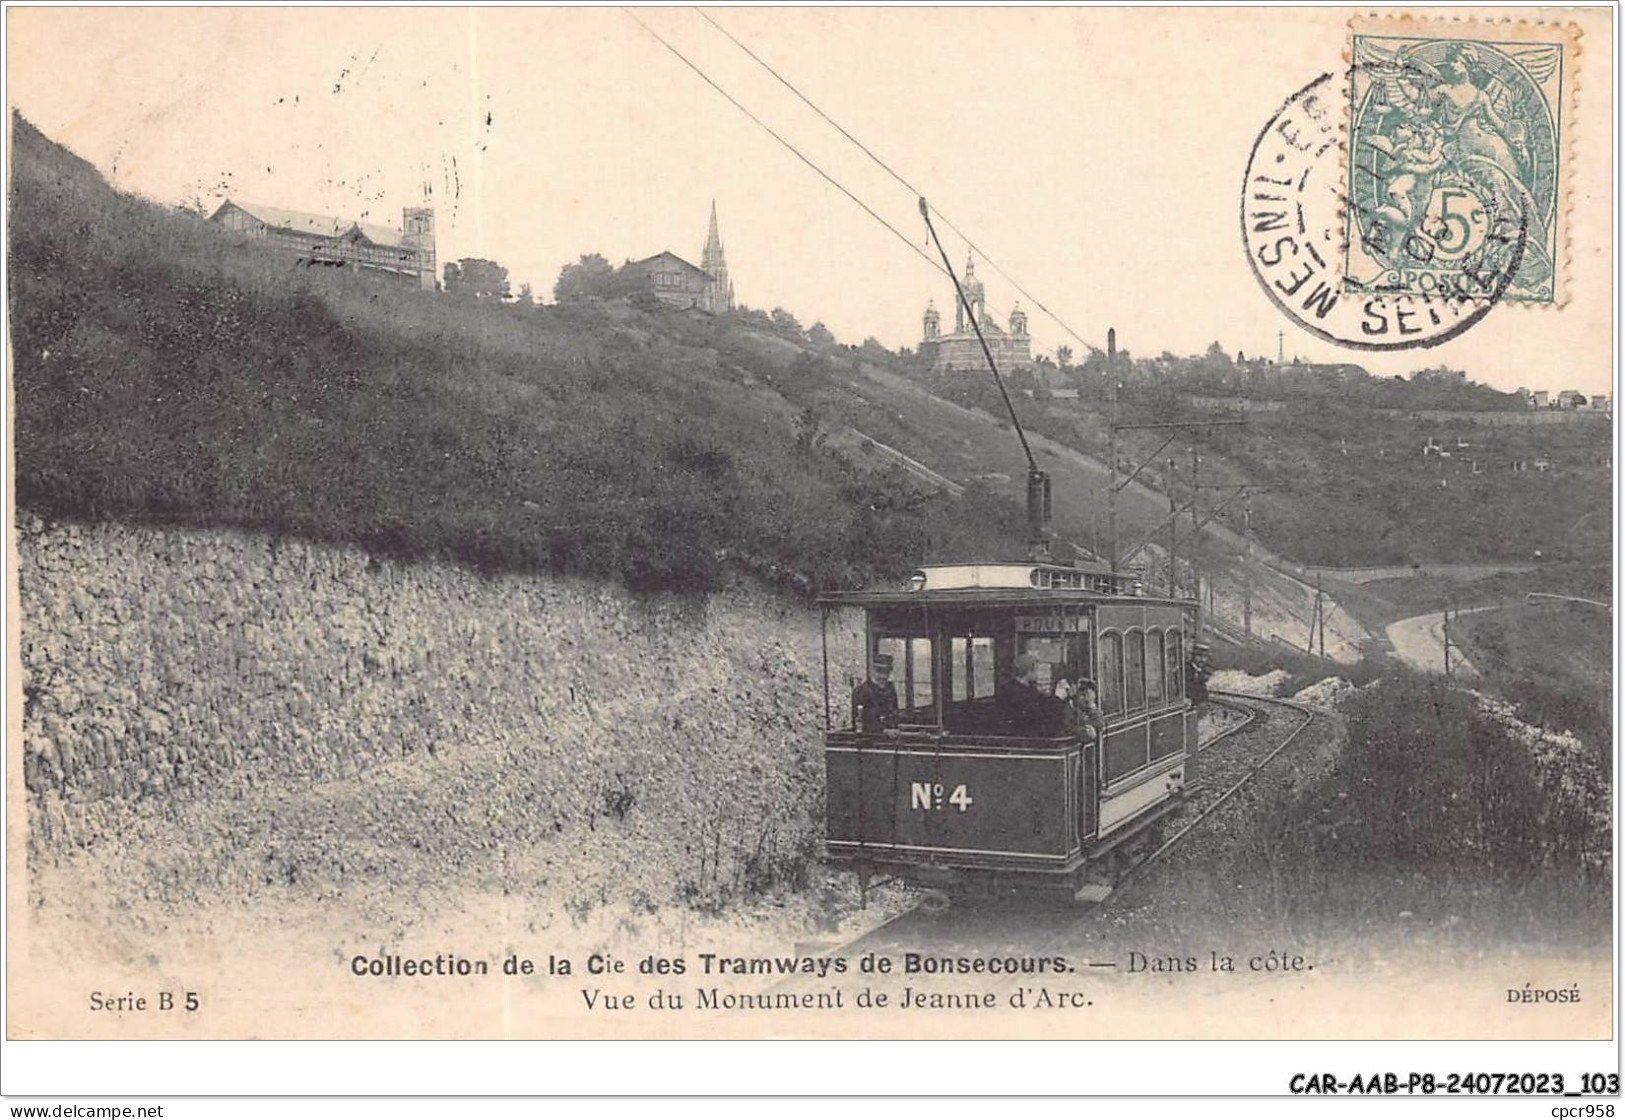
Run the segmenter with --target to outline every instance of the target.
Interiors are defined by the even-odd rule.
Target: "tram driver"
[[[867,678],[855,687],[851,699],[853,728],[865,732],[878,732],[892,727],[897,723],[899,704],[895,686],[891,681],[893,666],[893,656],[876,652],[871,658]]]

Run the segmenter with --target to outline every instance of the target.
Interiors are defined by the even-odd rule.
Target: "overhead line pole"
[[[1119,419],[1119,384],[1115,368],[1115,329],[1109,329],[1107,334],[1108,352],[1108,372],[1110,376],[1109,474],[1110,556],[1110,568],[1115,570],[1151,543],[1150,538],[1124,555],[1119,555],[1117,508],[1117,494],[1128,486],[1175,437],[1171,435],[1149,456],[1140,462],[1122,483],[1118,484],[1118,432],[1135,430],[1178,430],[1246,425],[1246,420],[1150,422],[1144,423],[1121,423]],[[1174,532],[1171,528],[1169,560],[1169,590],[1172,597],[1175,590],[1175,551]],[[1179,510],[1173,492],[1172,471],[1170,468],[1167,485],[1170,504],[1170,521],[1163,524],[1176,524]],[[1201,527],[1196,524],[1196,496],[1193,489],[1192,503],[1193,517],[1193,534]],[[1199,576],[1195,592],[1200,597]],[[1193,460],[1198,452],[1192,447]],[[1163,527],[1160,523],[1152,536]],[[1193,485],[1199,481],[1193,475]]]
[[[1167,461],[1168,471],[1166,484],[1168,495],[1170,514],[1168,520],[1169,537],[1168,546],[1168,592],[1170,598],[1177,598],[1176,565],[1176,539],[1179,510],[1176,502],[1173,473],[1176,461],[1171,457]]]
[[[1245,551],[1243,565],[1243,610],[1244,633],[1250,637],[1252,633],[1252,537],[1251,517],[1252,513],[1251,492],[1245,490],[1246,498],[1243,511],[1244,521],[1244,542]]]
[[[1190,509],[1192,524],[1190,558],[1189,564],[1191,569],[1195,598],[1200,606],[1202,599],[1202,586],[1201,582],[1199,504],[1200,485],[1199,470],[1200,459],[1198,451],[1193,442],[1191,449],[1191,460],[1192,464]]]
[[[1109,382],[1109,484],[1108,489],[1109,511],[1109,538],[1108,571],[1116,572],[1120,563],[1117,495],[1120,488],[1116,483],[1118,470],[1118,446],[1117,441],[1119,405],[1115,328],[1109,328],[1107,334],[1107,374]]]

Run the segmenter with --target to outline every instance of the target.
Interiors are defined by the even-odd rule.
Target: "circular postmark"
[[[1367,100],[1369,128],[1353,133],[1353,162],[1346,167],[1342,124],[1348,91],[1357,87],[1351,71],[1346,88],[1327,72],[1293,94],[1263,128],[1250,153],[1241,198],[1241,230],[1250,268],[1265,293],[1285,315],[1317,337],[1343,347],[1379,351],[1437,346],[1473,327],[1503,298],[1523,262],[1531,215],[1527,193],[1490,191],[1471,179],[1435,173],[1443,163],[1444,141],[1420,123],[1387,117]]]

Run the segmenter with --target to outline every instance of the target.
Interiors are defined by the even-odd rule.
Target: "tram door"
[[[1042,692],[1068,697],[1081,681],[1095,679],[1091,638],[1092,616],[1085,608],[1067,607],[1033,614],[1018,614],[1015,618],[1015,652],[1036,658],[1037,684]],[[1099,746],[1092,741],[1082,743],[1077,760],[1072,792],[1075,799],[1079,838],[1084,841],[1094,834],[1098,824]]]

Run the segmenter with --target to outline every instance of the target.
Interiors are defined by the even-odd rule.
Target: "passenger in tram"
[[[891,681],[894,660],[889,654],[875,653],[871,660],[867,679],[857,685],[851,696],[852,725],[855,729],[867,732],[878,732],[894,726],[897,722],[899,705],[895,686]]]
[[[1071,690],[1070,705],[1076,733],[1081,741],[1101,743],[1105,735],[1106,721],[1098,700],[1098,691],[1095,681],[1082,677]]]
[[[999,707],[1003,721],[1010,725],[1012,733],[1022,735],[1045,736],[1061,733],[1069,722],[1067,704],[1044,691],[1037,683],[1039,660],[1029,652],[1016,655],[1011,667],[1011,675],[998,690]]]

